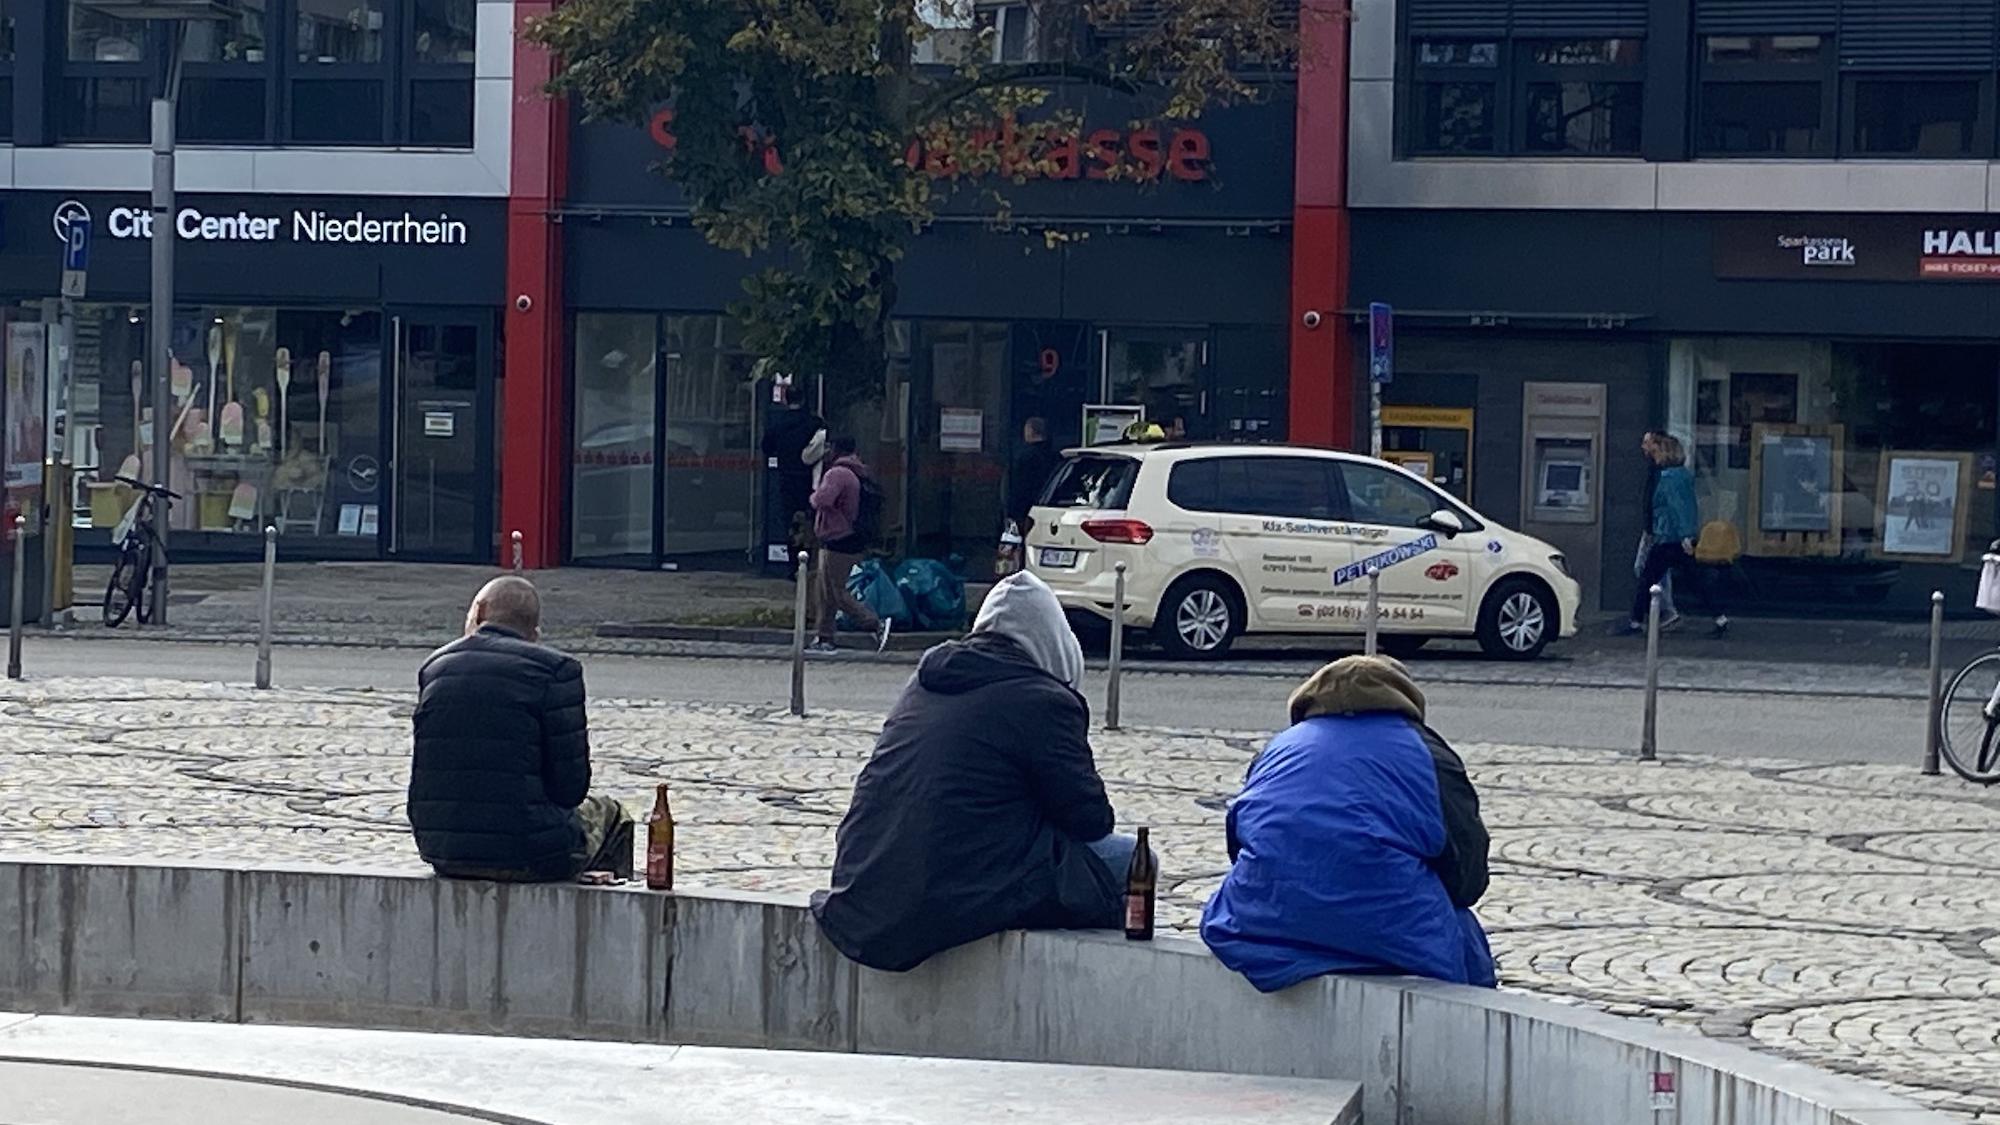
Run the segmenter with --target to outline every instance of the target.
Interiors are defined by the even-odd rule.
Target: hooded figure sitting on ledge
[[[1203,912],[1201,936],[1218,958],[1262,991],[1273,992],[1324,974],[1408,974],[1492,988],[1496,974],[1485,934],[1471,910],[1488,886],[1488,838],[1463,761],[1425,722],[1425,698],[1401,663],[1385,657],[1355,656],[1328,664],[1293,692],[1288,704],[1293,725],[1273,739],[1251,764],[1241,793],[1226,816],[1227,845],[1233,867]]]
[[[814,895],[812,910],[829,941],[850,959],[872,968],[904,972],[943,950],[1007,929],[1116,928],[1122,926],[1122,893],[1137,839],[1113,833],[1114,816],[1088,742],[1088,706],[1076,690],[1084,671],[1081,648],[1050,588],[1030,573],[1015,573],[992,587],[967,638],[930,649],[889,715],[838,831],[831,890]]]

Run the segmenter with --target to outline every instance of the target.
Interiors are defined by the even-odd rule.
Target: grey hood
[[[1010,639],[1029,656],[1035,665],[1074,690],[1080,690],[1084,664],[1081,647],[1050,587],[1029,572],[1018,572],[1003,579],[991,588],[980,608],[971,630],[972,634],[993,633]]]

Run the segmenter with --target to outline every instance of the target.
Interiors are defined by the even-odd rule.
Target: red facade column
[[[522,532],[524,566],[537,569],[559,565],[562,557],[563,489],[567,407],[565,384],[561,226],[556,220],[567,172],[568,113],[565,106],[542,92],[554,69],[551,55],[519,37],[526,22],[551,10],[557,0],[516,0],[510,192],[507,239],[507,298],[503,312],[505,373],[499,434],[501,563],[511,562],[510,532]]]
[[[1349,0],[1305,0],[1300,13],[1300,55],[1295,156],[1289,386],[1289,439],[1295,443],[1350,449],[1355,440],[1353,339],[1339,312],[1348,305],[1350,241],[1347,195]]]

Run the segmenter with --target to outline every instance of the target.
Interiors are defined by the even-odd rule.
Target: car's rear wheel
[[[1211,574],[1198,574],[1183,578],[1172,586],[1162,600],[1153,629],[1155,639],[1170,656],[1182,659],[1214,659],[1226,653],[1244,626],[1242,604],[1226,580]]]
[[[1553,597],[1547,590],[1532,582],[1517,579],[1502,582],[1484,599],[1479,618],[1477,635],[1483,651],[1491,657],[1510,660],[1527,660],[1540,656],[1558,628],[1559,612]]]

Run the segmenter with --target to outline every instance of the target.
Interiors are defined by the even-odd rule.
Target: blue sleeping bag
[[[1232,835],[1241,847],[1231,870],[1204,910],[1200,934],[1219,960],[1267,993],[1328,973],[1407,974],[1491,988],[1496,978],[1486,935],[1471,911],[1457,909],[1426,861],[1444,852],[1446,832],[1432,756],[1415,725],[1394,713],[1310,717],[1278,735],[1251,766],[1242,793],[1229,813]]]
[[[896,629],[907,631],[914,627],[915,619],[893,578],[878,559],[868,558],[857,564],[849,575],[847,586],[850,594],[867,607],[879,618],[893,620]],[[858,629],[861,625],[843,612],[837,616],[837,623],[841,628]]]

